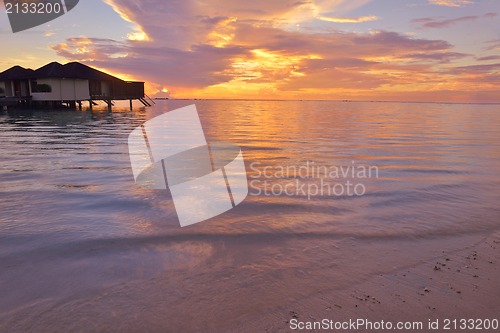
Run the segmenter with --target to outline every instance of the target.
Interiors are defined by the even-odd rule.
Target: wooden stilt
[[[89,100],[89,108],[92,112],[93,108],[93,101],[91,100]]]
[[[134,110],[133,109],[133,101],[134,100],[130,99],[130,111]]]

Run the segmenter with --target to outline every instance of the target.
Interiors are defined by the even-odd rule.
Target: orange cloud
[[[323,21],[338,23],[359,23],[373,21],[378,20],[380,19],[376,16],[371,15],[373,16],[363,16],[354,18],[336,17],[320,16],[319,19]]]
[[[470,4],[474,3],[473,2],[472,0],[429,0],[429,3],[435,5],[445,6],[452,7],[459,7],[464,6]]]
[[[134,0],[108,0],[125,17],[136,24],[147,37],[121,41],[83,37],[71,38],[53,47],[57,54],[70,60],[76,60],[117,73],[129,73],[132,77],[149,82],[150,93],[167,92],[171,97],[322,99],[416,99],[435,100],[442,90],[443,95],[458,100],[466,100],[480,96],[498,100],[498,64],[477,65],[476,61],[497,61],[495,55],[484,54],[481,60],[478,55],[459,52],[449,42],[439,39],[418,38],[392,31],[374,30],[362,32],[336,30],[290,29],[307,16],[316,24],[318,19],[341,23],[354,23],[375,20],[377,16],[366,16],[347,18],[331,14],[343,6],[360,6],[368,1],[283,1],[277,2],[258,0],[254,4],[224,0],[215,0],[216,7],[185,0],[174,0],[167,5],[159,0],[149,0],[148,6],[140,5]],[[433,28],[453,25],[462,21],[480,19],[478,15],[453,19],[422,19],[415,23],[430,24]],[[493,40],[485,46],[493,52],[500,42]]]

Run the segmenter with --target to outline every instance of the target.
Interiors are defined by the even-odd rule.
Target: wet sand
[[[254,332],[290,332],[290,322],[293,318],[301,322],[309,322],[320,321],[325,318],[337,321],[345,321],[361,319],[367,319],[373,322],[382,320],[395,322],[402,321],[423,321],[424,329],[420,332],[430,332],[427,326],[429,318],[434,322],[439,318],[440,327],[438,331],[442,331],[446,319],[500,319],[500,231],[488,236],[484,236],[476,243],[456,251],[449,252],[442,250],[440,255],[419,264],[385,274],[379,274],[348,288],[326,292],[289,304],[266,315],[262,318],[246,318],[247,327],[235,326],[227,331]],[[474,330],[455,330],[450,326],[450,332]]]
[[[77,291],[65,298],[58,297],[55,291],[47,291],[52,297],[46,297],[17,308],[0,316],[0,331],[5,332],[278,332],[290,332],[290,320],[305,322],[326,319],[341,321],[364,319],[372,321],[420,321],[426,325],[429,319],[476,319],[499,319],[500,307],[500,268],[500,233],[477,235],[425,239],[360,241],[353,239],[335,243],[326,239],[303,243],[295,237],[292,248],[286,248],[286,243],[278,243],[290,257],[289,261],[279,258],[280,265],[273,270],[269,268],[264,259],[256,262],[248,253],[258,248],[252,238],[248,244],[245,236],[230,238],[212,252],[219,259],[213,260],[210,255],[193,266],[174,271],[159,270],[155,275],[138,267],[142,273],[134,278],[124,269],[122,283],[105,284],[106,279],[93,280],[89,277],[79,276],[80,281],[91,281],[91,288]],[[291,251],[310,253],[310,266],[303,262],[293,264],[293,259],[297,254]],[[149,259],[159,247],[139,247]],[[226,253],[228,266],[222,265],[220,253]],[[330,247],[344,254],[333,258]],[[100,248],[94,244],[92,250],[99,258]],[[123,249],[119,250],[123,258],[115,257],[110,260],[124,260]],[[77,253],[87,253],[88,249],[78,248]],[[167,245],[163,241],[159,249],[163,251]],[[110,266],[103,265],[102,270],[110,270]],[[107,244],[104,251],[113,252]],[[203,257],[204,251],[200,248],[199,257]],[[104,265],[104,259],[100,257],[99,262]],[[78,259],[76,266],[83,265]],[[41,288],[33,285],[34,291]]]

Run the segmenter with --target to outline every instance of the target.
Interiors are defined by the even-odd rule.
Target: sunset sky
[[[16,64],[35,69],[51,61],[79,61],[128,79],[147,81],[147,91],[152,95],[183,98],[335,99],[468,102],[500,102],[500,0],[255,0],[251,1],[233,0],[82,0],[76,8],[64,16],[43,26],[15,34],[11,32],[6,13],[1,14],[0,24],[2,52],[0,59],[0,72]]]

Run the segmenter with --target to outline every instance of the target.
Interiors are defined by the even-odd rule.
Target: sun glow
[[[232,26],[232,23],[236,22],[237,18],[232,17],[218,22],[212,31],[208,36],[208,41],[210,45],[221,48],[226,46],[231,43],[235,36],[234,32],[235,30],[234,26]]]
[[[272,52],[264,49],[256,49],[251,51],[253,57],[249,59],[247,58],[241,58],[235,59],[232,65],[233,74],[237,74],[239,80],[250,82],[254,81],[261,82],[267,81],[274,82],[279,79],[285,79],[304,75],[300,70],[300,62],[306,59],[320,59],[321,57],[313,54],[309,55],[288,55],[276,52]]]
[[[143,31],[138,27],[136,28],[138,31],[131,33],[128,34],[127,37],[129,40],[136,41],[150,41],[150,37]]]
[[[198,90],[194,89],[188,90],[172,92],[172,97],[185,98],[196,96],[207,98],[219,98],[222,96],[230,98],[262,98],[266,99],[279,98],[289,99],[298,97],[293,94],[280,92],[276,84],[298,77],[306,75],[301,72],[300,62],[306,59],[320,59],[321,57],[315,54],[297,55],[292,55],[284,54],[263,49],[256,49],[251,51],[252,57],[248,58],[235,58],[227,74],[235,78],[230,81],[214,85]]]

